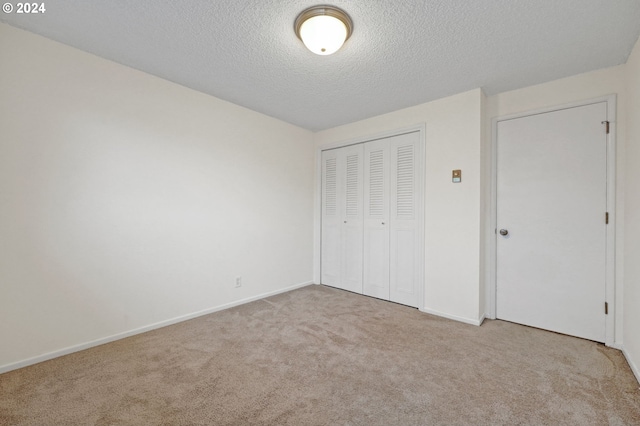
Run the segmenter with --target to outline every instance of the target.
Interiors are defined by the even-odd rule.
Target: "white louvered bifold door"
[[[363,291],[366,295],[389,300],[389,236],[390,194],[389,157],[389,139],[383,139],[365,144],[364,162],[364,264]]]
[[[342,192],[338,174],[338,150],[322,151],[322,218],[321,241],[321,283],[332,286],[340,286],[341,280],[340,276],[342,251],[341,248],[341,233],[342,225],[341,210],[339,192]]]
[[[341,195],[342,199],[342,224],[341,243],[342,253],[341,282],[340,288],[359,293],[363,292],[363,215],[363,157],[364,149],[363,144],[359,144],[339,149],[339,159],[342,159],[342,163],[344,190]]]
[[[418,216],[417,211],[418,206],[417,157],[419,145],[419,133],[415,132],[394,137],[389,139],[390,156],[390,204],[391,208],[390,233],[390,300],[399,303],[411,306],[418,307],[418,295],[417,280],[422,262],[420,261]]]
[[[421,280],[420,229],[419,199],[420,189],[418,173],[420,146],[420,132],[415,132],[322,152],[322,204],[321,283],[414,307],[419,307],[418,284]]]

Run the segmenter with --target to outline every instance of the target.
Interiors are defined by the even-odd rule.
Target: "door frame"
[[[418,152],[416,157],[418,161],[416,172],[417,193],[421,195],[417,201],[418,245],[418,256],[423,261],[419,268],[419,273],[416,278],[418,290],[417,294],[418,300],[418,309],[422,311],[425,307],[425,240],[425,178],[426,156],[426,123],[420,123],[414,125],[346,140],[316,146],[315,157],[315,186],[314,209],[314,246],[313,281],[316,285],[321,283],[321,252],[322,220],[322,151],[378,140],[410,133],[418,132],[419,136]]]
[[[487,230],[488,252],[487,318],[496,319],[497,297],[497,196],[497,124],[502,121],[536,115],[603,102],[607,102],[607,119],[611,125],[607,136],[606,163],[607,170],[606,195],[607,210],[609,213],[609,223],[606,229],[606,259],[605,298],[608,305],[608,314],[605,318],[605,346],[615,346],[616,316],[617,309],[616,298],[615,252],[616,244],[616,131],[617,127],[616,114],[616,93],[606,96],[513,114],[491,118],[491,184],[490,225]]]

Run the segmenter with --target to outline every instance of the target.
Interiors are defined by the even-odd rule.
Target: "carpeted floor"
[[[311,286],[0,375],[0,424],[9,425],[345,425],[640,425],[640,389],[621,352],[592,342],[500,321],[486,321],[480,328],[424,314],[418,310],[322,286]]]

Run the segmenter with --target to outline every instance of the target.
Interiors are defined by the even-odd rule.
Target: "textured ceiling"
[[[0,21],[229,101],[314,131],[332,127],[480,87],[489,95],[588,71],[624,63],[640,34],[640,0],[333,0],[329,3],[346,9],[354,21],[354,33],[341,50],[332,56],[317,56],[308,51],[296,37],[292,28],[297,14],[307,7],[323,3],[310,0],[58,0],[46,3],[46,13],[37,15],[0,14]]]

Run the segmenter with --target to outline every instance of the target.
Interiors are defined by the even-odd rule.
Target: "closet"
[[[422,266],[421,243],[422,194],[420,180],[422,163],[421,158],[420,133],[416,131],[344,147],[322,151],[321,283],[343,289],[415,307],[419,306],[419,287]]]

